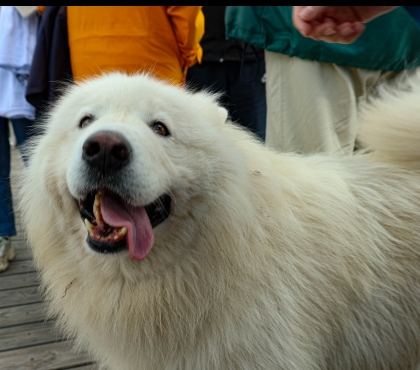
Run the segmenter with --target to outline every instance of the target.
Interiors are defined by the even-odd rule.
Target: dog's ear
[[[219,106],[218,108],[218,112],[219,122],[221,124],[225,124],[228,116],[228,113],[226,109],[222,107]]]

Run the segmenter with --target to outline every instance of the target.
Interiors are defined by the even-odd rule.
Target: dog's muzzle
[[[92,250],[104,254],[112,254],[128,249],[132,258],[136,260],[142,260],[149,254],[154,242],[154,235],[153,228],[165,221],[170,212],[171,200],[168,194],[164,194],[148,205],[134,206],[134,201],[121,186],[124,182],[124,176],[128,176],[124,169],[132,159],[132,146],[120,133],[105,130],[94,133],[85,140],[82,149],[82,158],[87,168],[89,193],[77,200],[80,213],[88,232],[87,243]]]

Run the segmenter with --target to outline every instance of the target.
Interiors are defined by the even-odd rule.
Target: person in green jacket
[[[265,49],[267,81],[267,119],[266,144],[278,150],[305,153],[322,152],[348,154],[353,153],[357,134],[357,109],[360,103],[365,101],[379,83],[398,79],[406,71],[420,67],[420,28],[413,17],[402,7],[386,10],[384,15],[373,16],[369,19],[353,19],[350,28],[354,34],[341,35],[340,24],[345,21],[335,17],[330,8],[350,8],[352,7],[310,7],[317,12],[321,8],[321,14],[311,14],[315,18],[299,19],[310,26],[310,33],[304,36],[293,24],[292,7],[282,6],[257,6],[249,7],[227,6],[225,19],[227,39],[241,39],[252,45]],[[295,9],[296,16],[299,9]]]

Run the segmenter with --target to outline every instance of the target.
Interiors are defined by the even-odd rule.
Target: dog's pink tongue
[[[122,202],[122,201],[106,195],[106,193],[101,196],[101,211],[104,221],[109,225],[115,228],[126,227],[127,229],[127,242],[131,258],[140,261],[147,257],[154,243],[154,233],[148,216],[144,207],[134,207]]]

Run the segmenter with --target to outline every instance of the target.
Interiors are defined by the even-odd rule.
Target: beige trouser
[[[373,91],[373,87],[384,79],[391,78],[397,74],[393,72],[386,72],[339,66],[333,64],[302,59],[274,52],[265,51],[266,68],[267,110],[267,120],[266,145],[280,151],[305,153],[324,152],[328,153],[349,154],[353,153],[357,131],[357,108],[359,103],[366,100],[367,95]]]

